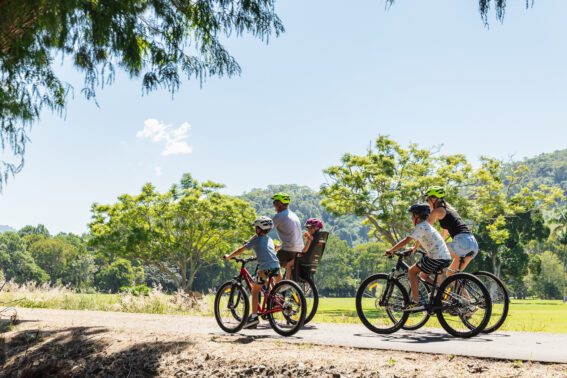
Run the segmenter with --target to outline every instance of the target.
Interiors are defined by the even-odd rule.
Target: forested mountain
[[[241,197],[250,203],[255,209],[258,215],[264,215],[272,217],[275,213],[271,198],[272,195],[279,192],[284,192],[290,194],[292,201],[290,207],[298,216],[303,223],[309,218],[319,218],[323,220],[325,224],[325,229],[345,241],[351,246],[367,242],[368,240],[368,228],[362,224],[362,219],[352,215],[337,217],[330,214],[326,211],[320,203],[322,198],[320,194],[307,186],[291,185],[270,185],[265,189],[253,189],[249,192],[245,193]]]
[[[533,178],[536,182],[549,185],[556,185],[561,187],[567,195],[567,148],[550,153],[544,153],[532,158],[528,158],[521,162],[531,168]]]
[[[7,225],[0,225],[0,233],[9,232],[14,232],[17,231],[13,228]]]

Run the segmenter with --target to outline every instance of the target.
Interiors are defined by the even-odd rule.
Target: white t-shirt
[[[301,229],[302,229],[301,223],[297,215],[288,209],[276,214],[273,218],[274,226],[282,245],[281,250],[292,252],[300,252],[303,250],[304,246]]]
[[[425,220],[420,223],[418,223],[413,231],[409,236],[411,238],[418,241],[430,258],[435,259],[447,260],[451,259],[450,253],[439,232]]]

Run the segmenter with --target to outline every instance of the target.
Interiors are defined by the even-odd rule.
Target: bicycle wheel
[[[215,297],[214,308],[215,318],[218,324],[225,332],[232,333],[240,331],[244,325],[248,317],[249,311],[249,302],[247,293],[240,284],[230,281],[223,284],[219,289]]]
[[[309,278],[302,278],[299,284],[300,287],[303,291],[306,301],[306,311],[307,315],[304,324],[308,323],[312,320],[316,313],[318,308],[319,296],[318,290],[313,280]]]
[[[360,285],[356,295],[356,308],[358,316],[364,325],[370,330],[376,333],[383,334],[387,334],[392,333],[400,329],[408,318],[408,313],[403,311],[409,302],[409,298],[407,292],[402,285],[396,280],[389,280],[388,274],[383,273],[370,276]]]
[[[491,301],[489,292],[479,279],[472,275],[467,273],[458,273],[449,277],[442,282],[435,300],[436,314],[441,326],[450,334],[456,337],[468,338],[476,335],[484,329],[490,320],[491,308]]]
[[[492,273],[482,271],[473,273],[473,275],[480,279],[487,289],[490,295],[492,303],[492,308],[490,320],[487,326],[482,332],[485,333],[490,333],[495,331],[500,328],[505,321],[508,315],[510,300],[509,295],[504,285],[500,279]]]
[[[405,323],[402,327],[402,329],[407,330],[416,330],[422,327],[426,324],[430,317],[429,313],[426,311],[420,311],[418,312],[409,312],[408,317]],[[430,287],[422,281],[423,280],[418,280],[419,300],[423,303],[429,303]],[[402,276],[398,277],[398,281],[402,284],[407,291],[411,299],[411,286],[407,275]],[[396,321],[394,315],[389,312],[388,313],[394,323]]]
[[[283,336],[290,336],[296,333],[304,324],[306,316],[306,302],[304,294],[297,283],[287,280],[283,280],[274,286],[270,292],[267,302],[268,319],[272,328],[279,334]]]

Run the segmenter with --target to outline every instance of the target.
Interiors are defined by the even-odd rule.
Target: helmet
[[[423,218],[425,218],[429,216],[431,212],[431,210],[428,204],[423,203],[419,203],[413,205],[408,208],[408,212],[410,212],[419,216]]]
[[[441,186],[431,186],[426,192],[426,196],[429,197],[444,198],[446,194],[445,189]]]
[[[270,198],[274,201],[279,201],[283,204],[289,204],[291,201],[289,194],[280,192],[275,194]]]
[[[309,226],[321,229],[325,226],[324,225],[323,221],[317,218],[310,218],[306,221],[305,226],[306,227],[308,227]]]
[[[260,216],[254,221],[253,226],[258,227],[263,230],[271,230],[273,227],[273,223],[272,219],[266,216]]]

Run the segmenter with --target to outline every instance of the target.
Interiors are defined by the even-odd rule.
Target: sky
[[[201,86],[197,81],[185,81],[174,96],[162,90],[143,96],[140,81],[121,74],[98,94],[98,106],[80,95],[81,77],[70,66],[57,64],[61,78],[75,85],[75,95],[69,101],[65,118],[45,112],[32,130],[23,171],[9,181],[0,196],[0,223],[18,228],[28,224],[45,224],[51,232],[86,232],[92,203],[113,203],[121,193],[137,194],[147,181],[164,191],[187,171],[200,181],[212,180],[226,185],[225,193],[236,194],[273,184],[301,184],[317,189],[325,180],[322,170],[338,163],[344,153],[363,153],[378,135],[387,134],[403,146],[414,142],[423,147],[440,146],[443,154],[463,153],[474,163],[484,154],[509,161],[567,148],[567,74],[567,23],[563,22],[567,7],[565,0],[537,0],[533,8],[526,10],[523,1],[509,2],[503,25],[491,15],[489,29],[483,26],[475,2],[399,0],[387,11],[382,0],[362,0],[358,2],[279,0],[276,7],[287,31],[267,44],[248,36],[227,39],[225,45],[242,67],[242,75],[230,78],[210,78]]]

